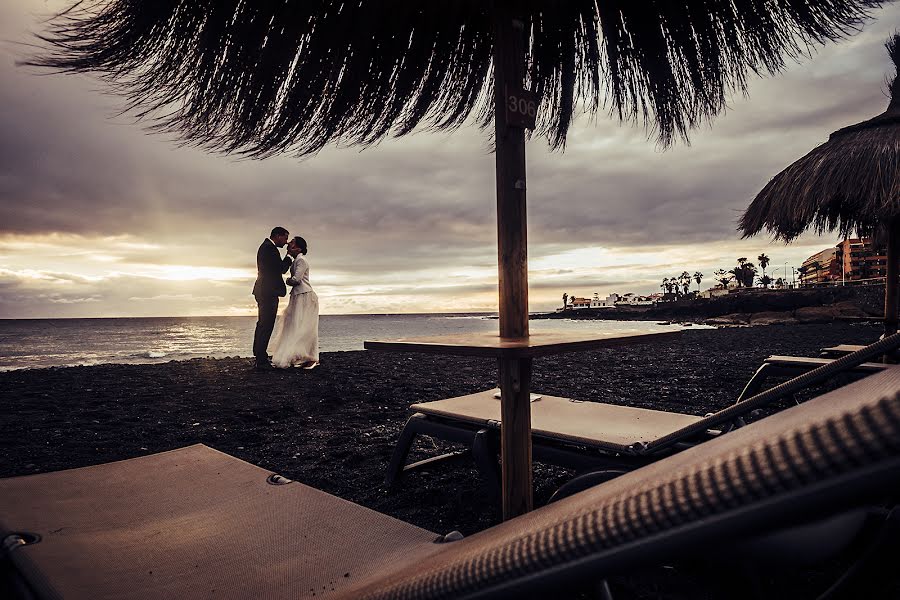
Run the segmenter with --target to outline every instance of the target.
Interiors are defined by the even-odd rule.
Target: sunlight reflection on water
[[[68,319],[50,320],[0,320],[0,370],[38,367],[84,365],[107,363],[157,363],[201,357],[250,357],[255,322],[254,317],[186,317],[176,318]],[[426,314],[422,315],[325,315],[320,318],[320,348],[322,352],[362,350],[364,340],[411,336],[463,334],[498,330],[498,319],[482,314]],[[529,321],[531,332],[556,330],[586,332],[650,332],[682,329],[681,325],[663,325],[652,322],[554,319]]]

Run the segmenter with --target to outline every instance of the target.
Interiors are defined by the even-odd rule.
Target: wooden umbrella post
[[[506,338],[528,337],[528,301],[525,144],[523,124],[514,121],[518,115],[524,82],[525,61],[523,23],[514,19],[508,3],[498,2],[495,30],[494,65],[495,99],[495,126],[500,336]],[[531,358],[504,358],[499,359],[501,402],[502,511],[504,519],[510,519],[533,509],[530,395]],[[528,113],[528,99],[523,105]]]
[[[894,216],[888,223],[887,233],[888,239],[886,276],[885,283],[884,328],[884,335],[888,336],[898,331],[898,276],[900,256],[900,218]]]

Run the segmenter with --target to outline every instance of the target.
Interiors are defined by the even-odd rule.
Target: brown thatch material
[[[900,34],[895,34],[885,45],[897,71],[889,86],[891,100],[886,111],[872,119],[835,131],[827,141],[774,177],[757,196],[742,216],[739,227],[747,237],[766,229],[777,237],[789,242],[812,226],[819,234],[837,229],[843,237],[875,237],[887,242],[887,265],[885,281],[885,336],[898,331],[898,269],[900,265],[900,76]]]
[[[370,145],[389,135],[403,135],[422,123],[442,130],[460,126],[471,115],[485,127],[492,119],[493,1],[475,0],[444,2],[355,0],[254,1],[236,0],[95,0],[79,3],[56,18],[44,40],[50,47],[32,64],[59,70],[98,74],[128,98],[133,111],[162,131],[179,134],[186,142],[219,151],[261,157],[288,151],[304,156],[330,143]],[[649,3],[620,0],[528,1],[512,2],[529,32],[527,79],[540,100],[537,134],[545,135],[554,149],[563,146],[573,114],[583,104],[591,114],[607,108],[624,121],[645,123],[665,145],[723,109],[728,92],[745,90],[747,72],[777,72],[787,58],[806,53],[810,45],[847,35],[878,0],[693,0]]]
[[[817,233],[838,230],[843,237],[866,237],[874,234],[877,228],[900,215],[900,81],[895,74],[890,86],[891,100],[887,111],[872,119],[834,131],[828,140],[775,176],[756,197],[742,216],[739,227],[745,238],[766,229],[780,240],[791,241],[811,226]],[[896,67],[900,68],[900,35],[896,35],[885,45]]]

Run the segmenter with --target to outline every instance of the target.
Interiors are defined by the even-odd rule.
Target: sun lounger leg
[[[548,501],[548,504],[554,502],[608,481],[629,472],[625,469],[601,469],[579,475],[564,484],[553,493]]]
[[[418,424],[423,419],[423,415],[417,413],[411,416],[406,423],[395,446],[394,451],[385,476],[385,485],[389,488],[395,483],[402,471],[405,462],[413,442],[419,431]]]
[[[468,456],[478,442],[480,431],[460,428],[430,419],[425,414],[417,413],[409,418],[403,429],[397,442],[385,476],[385,485],[389,488],[395,484],[404,471],[417,469],[441,461],[455,459]],[[467,448],[462,451],[455,451],[432,457],[407,465],[406,461],[413,443],[418,435],[434,436],[442,440],[462,444]],[[489,430],[485,429],[482,437],[488,438]],[[491,450],[496,454],[497,450]],[[479,468],[483,467],[479,462]]]
[[[474,434],[472,445],[472,455],[480,472],[487,483],[489,490],[496,498],[500,498],[501,492],[501,474],[498,467],[497,458],[498,450],[496,440],[496,436],[492,435],[492,431],[488,429],[481,429]]]
[[[748,382],[738,397],[737,402],[739,402],[758,393],[766,379],[767,379],[771,373],[769,372],[773,370],[773,365],[764,362],[757,370]]]

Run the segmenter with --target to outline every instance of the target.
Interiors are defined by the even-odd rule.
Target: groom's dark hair
[[[279,226],[272,229],[271,234],[270,232],[270,237],[274,237],[280,235],[288,235],[289,231],[284,228]]]

